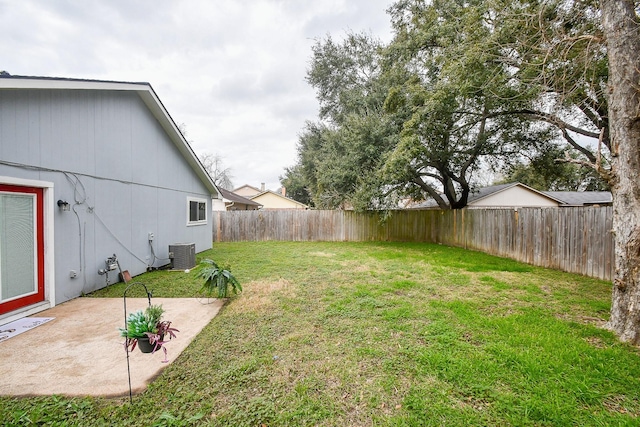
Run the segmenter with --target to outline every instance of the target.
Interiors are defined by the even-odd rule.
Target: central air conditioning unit
[[[169,258],[171,261],[171,269],[180,270],[190,269],[195,267],[195,243],[177,243],[169,245]]]

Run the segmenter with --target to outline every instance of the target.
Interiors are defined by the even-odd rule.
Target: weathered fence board
[[[387,217],[375,212],[356,213],[351,211],[303,210],[240,211],[214,212],[213,219],[214,241],[402,241],[429,242],[462,247],[514,259],[535,265],[553,268],[608,280],[613,278],[614,255],[612,231],[612,207],[576,207],[571,208],[470,209],[449,211],[433,210],[410,210],[394,211]]]

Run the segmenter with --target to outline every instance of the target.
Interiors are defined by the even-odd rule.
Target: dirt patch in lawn
[[[274,306],[274,294],[293,297],[297,296],[290,282],[284,279],[280,279],[276,281],[256,281],[250,282],[243,286],[243,292],[237,297],[233,304],[230,304],[227,309],[230,313],[257,312],[268,310]]]

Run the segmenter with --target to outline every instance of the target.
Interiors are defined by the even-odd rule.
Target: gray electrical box
[[[171,269],[180,270],[190,269],[195,267],[195,243],[177,243],[169,245],[169,257],[171,260]]]

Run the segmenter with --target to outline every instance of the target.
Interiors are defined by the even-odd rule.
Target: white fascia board
[[[135,91],[140,90],[145,87],[150,87],[148,83],[113,82],[107,81],[84,80],[45,78],[26,78],[13,77],[9,78],[0,78],[0,89],[56,89],[79,90],[112,90]]]

